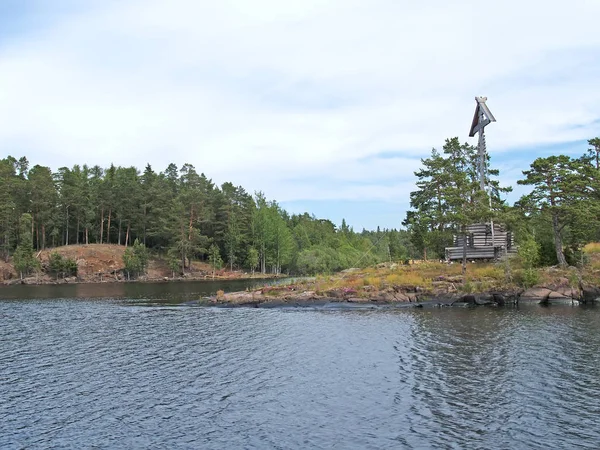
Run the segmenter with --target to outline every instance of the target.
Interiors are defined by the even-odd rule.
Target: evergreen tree
[[[212,276],[214,279],[215,273],[215,271],[221,268],[222,266],[222,260],[218,246],[214,244],[212,244],[209,249],[209,261],[212,268]]]
[[[19,272],[21,279],[37,269],[39,269],[39,261],[35,258],[33,248],[33,239],[31,231],[32,219],[30,214],[24,212],[19,221],[19,241],[14,254],[13,259],[15,269]]]
[[[145,273],[148,263],[149,256],[146,248],[144,244],[140,243],[137,238],[134,242],[133,246],[126,248],[123,256],[123,260],[128,279],[136,278]]]
[[[566,226],[574,222],[574,218],[578,216],[577,211],[582,207],[581,173],[586,171],[580,160],[574,160],[564,155],[536,159],[531,165],[529,170],[523,171],[526,179],[518,180],[518,184],[529,185],[533,186],[533,191],[521,200],[521,204],[529,206],[543,212],[548,212],[552,225],[554,243],[557,260],[560,266],[566,266],[567,262],[564,254],[563,241],[563,234]]]

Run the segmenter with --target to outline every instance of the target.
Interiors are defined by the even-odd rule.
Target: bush
[[[55,275],[57,279],[59,275],[62,277],[71,276],[76,276],[78,267],[76,261],[71,258],[66,258],[57,252],[52,252],[49,257],[48,272]]]
[[[522,287],[527,289],[539,283],[540,278],[539,274],[537,270],[533,268],[526,268],[528,269],[519,270],[515,272],[514,277],[515,282]]]
[[[144,274],[147,266],[149,257],[146,247],[136,239],[134,242],[133,246],[126,249],[123,255],[124,270],[127,272],[128,279],[138,277],[139,275]]]
[[[521,261],[522,265],[525,269],[531,269],[539,264],[540,260],[540,252],[541,246],[535,240],[532,236],[527,236],[520,244],[518,250],[518,255]]]

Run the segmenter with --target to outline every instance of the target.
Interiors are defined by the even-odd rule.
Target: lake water
[[[600,444],[600,309],[564,306],[550,307],[347,311],[320,309],[223,309],[180,305],[217,285],[177,283],[154,285],[119,284],[115,285],[0,288],[0,359],[0,448],[118,448],[299,449],[322,448],[355,449],[422,448],[508,449],[527,448],[598,448]]]

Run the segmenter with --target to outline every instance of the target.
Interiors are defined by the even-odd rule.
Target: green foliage
[[[564,155],[543,158],[538,158],[530,165],[530,169],[522,172],[526,177],[517,183],[534,186],[532,192],[520,199],[519,206],[546,218],[547,222],[551,224],[555,251],[557,261],[560,266],[566,266],[567,262],[564,252],[564,241],[569,229],[571,233],[571,242],[579,247],[591,237],[588,224],[592,216],[598,216],[598,200],[597,196],[598,180],[598,170],[590,165],[586,158],[574,159]]]
[[[48,272],[52,274],[56,277],[77,276],[77,264],[75,260],[71,258],[66,258],[57,252],[52,252],[49,257],[48,268]]]
[[[539,274],[537,270],[533,268],[528,268],[516,273],[516,280],[518,284],[525,288],[529,288],[534,286],[539,283],[539,278],[540,280]]]
[[[128,279],[136,278],[145,273],[148,264],[149,254],[144,244],[140,243],[138,239],[136,239],[132,247],[128,247],[123,254],[124,269],[127,274]]]
[[[175,274],[181,269],[180,259],[179,258],[179,254],[177,250],[172,248],[168,250],[167,257],[167,262],[168,266],[172,273],[172,277],[175,278]]]
[[[340,264],[337,253],[332,249],[327,247],[323,248],[319,247],[313,247],[299,252],[297,263],[297,270],[299,274],[304,275],[320,273],[331,273],[340,269]]]
[[[149,164],[141,173],[135,168],[110,165],[106,168],[82,166],[62,167],[54,174],[48,167],[36,166],[30,169],[28,160],[8,157],[0,161],[0,257],[7,258],[13,254],[21,237],[17,219],[23,212],[31,215],[30,229],[31,244],[21,244],[16,260],[26,273],[32,270],[25,249],[39,250],[47,246],[93,243],[114,243],[128,246],[124,261],[128,278],[141,275],[145,269],[131,243],[135,241],[164,255],[174,277],[185,272],[193,260],[211,261],[210,245],[215,245],[230,269],[242,269],[276,274],[306,271],[313,273],[323,267],[328,271],[354,266],[362,266],[383,261],[406,259],[417,255],[407,231],[388,230],[356,233],[343,219],[339,230],[331,221],[304,214],[290,215],[274,201],[268,199],[260,192],[253,197],[242,188],[227,182],[219,187],[189,164],[178,167],[172,163],[162,172],[156,173]],[[299,254],[309,249],[327,263],[307,264],[309,253]],[[55,260],[52,273],[58,276],[62,273],[59,262]]]
[[[460,144],[458,138],[446,139],[442,153],[433,148],[430,158],[420,160],[423,167],[415,173],[417,180],[417,190],[410,193],[410,205],[412,210],[408,211],[404,224],[411,233],[412,242],[417,249],[421,251],[424,259],[431,258],[444,258],[444,248],[451,244],[453,234],[463,231],[463,227],[471,223],[485,221],[498,216],[505,204],[499,195],[512,189],[500,187],[498,181],[492,178],[498,175],[498,171],[489,167],[489,155],[486,160],[485,183],[489,192],[481,192],[478,170],[478,155],[475,147],[468,144]]]
[[[518,254],[521,261],[522,266],[526,269],[531,269],[537,266],[540,260],[540,244],[532,237],[534,236],[529,235],[519,242]]]
[[[222,268],[223,262],[221,257],[219,247],[214,244],[212,244],[209,249],[209,262],[213,270],[213,276],[214,278],[215,271]]]
[[[475,147],[453,138],[446,140],[441,150],[433,150],[416,173],[417,189],[409,195],[411,208],[404,222],[405,230],[354,231],[344,219],[338,227],[330,221],[307,213],[290,215],[275,201],[258,192],[254,196],[228,182],[218,186],[188,163],[180,168],[171,163],[160,173],[147,164],[142,173],[134,167],[110,166],[106,168],[82,166],[62,167],[54,173],[47,167],[35,165],[31,168],[26,158],[17,159],[10,156],[0,160],[0,257],[7,261],[11,256],[23,277],[37,268],[33,252],[51,246],[92,243],[118,243],[127,245],[126,265],[129,276],[137,277],[146,270],[133,241],[166,257],[173,274],[185,272],[193,260],[209,262],[216,254],[215,246],[229,269],[259,270],[264,274],[330,272],[351,267],[361,267],[385,261],[401,261],[420,258],[438,259],[444,256],[444,249],[467,223],[493,218],[519,233],[532,235],[539,246],[539,265],[581,264],[583,244],[600,239],[600,138],[589,139],[589,152],[577,159],[561,155],[535,160],[520,182],[533,190],[512,208],[506,207],[500,196],[508,190],[497,183],[498,171],[491,168],[489,158],[485,161],[487,194],[480,191]],[[29,218],[26,228],[19,225],[24,213]]]
[[[246,264],[251,270],[253,275],[255,270],[259,264],[259,254],[257,250],[253,247],[250,247],[247,253]]]
[[[38,260],[34,257],[32,240],[31,227],[32,218],[30,214],[25,213],[21,215],[19,222],[19,242],[13,256],[13,261],[16,271],[20,273],[21,278],[30,274],[34,271],[39,269],[40,265]]]

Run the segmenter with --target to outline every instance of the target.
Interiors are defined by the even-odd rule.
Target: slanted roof
[[[484,127],[491,122],[495,122],[496,120],[486,104],[487,97],[475,97],[477,104],[469,134],[470,137],[473,137],[480,129]],[[484,120],[480,124],[480,113],[483,112]]]

